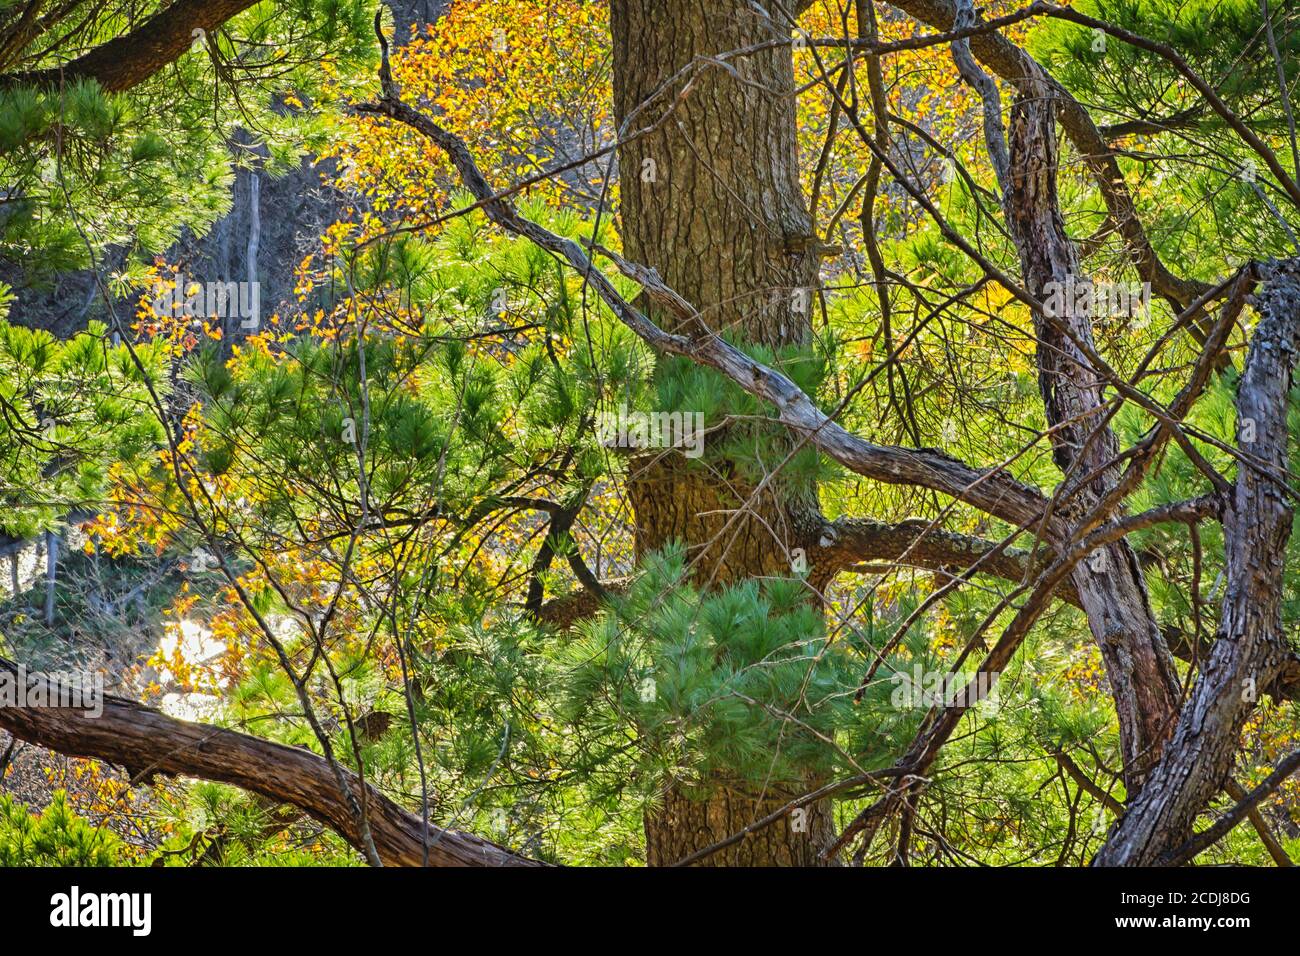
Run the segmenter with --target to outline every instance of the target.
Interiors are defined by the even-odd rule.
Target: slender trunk
[[[783,46],[732,59],[727,69],[699,62],[701,58],[771,40],[781,29],[754,5],[736,0],[712,2],[616,0],[612,4],[615,112],[624,133],[654,127],[650,133],[625,141],[619,150],[623,237],[626,257],[650,267],[698,309],[710,329],[746,342],[777,347],[809,343],[819,262],[799,178],[791,49]],[[700,586],[717,587],[756,577],[789,575],[822,526],[814,489],[777,476],[759,493],[732,463],[706,452],[703,467],[689,467],[683,458],[657,451],[633,461],[628,491],[636,516],[636,549],[640,555],[676,540],[686,544]],[[770,811],[770,801],[736,796],[743,788],[734,782],[713,785],[690,797],[670,788],[662,807],[646,819],[648,857],[652,864],[670,863],[738,831]],[[712,863],[816,864],[821,824],[793,833],[783,821],[769,834],[712,858]],[[810,819],[830,821],[827,807],[815,807]],[[655,316],[671,329],[676,325],[670,316]]]
[[[1241,730],[1260,693],[1269,691],[1291,655],[1279,612],[1287,542],[1291,532],[1293,513],[1285,478],[1289,462],[1287,412],[1293,372],[1300,349],[1300,259],[1270,266],[1256,304],[1259,321],[1237,392],[1239,446],[1251,460],[1239,462],[1235,491],[1224,518],[1227,587],[1216,641],[1160,762],[1095,859],[1096,866],[1147,866],[1159,864],[1190,836],[1197,816],[1227,782],[1238,750]]]
[[[1180,691],[1173,660],[1151,610],[1141,569],[1131,546],[1121,541],[1099,550],[1075,567],[1071,577],[1104,662],[1119,721],[1126,788],[1131,797],[1140,790],[1175,722]],[[1119,475],[1117,438],[1104,420],[1103,377],[1086,354],[1095,351],[1090,315],[1068,300],[1054,317],[1035,316],[1039,381],[1048,424],[1052,426],[1053,454],[1071,498],[1062,511],[1070,527],[1094,510],[1115,486]],[[1020,258],[1024,283],[1037,298],[1046,299],[1052,286],[1072,288],[1083,280],[1076,247],[1066,234],[1056,192],[1057,158],[1054,99],[1045,77],[1036,68],[1019,82],[1019,94],[1012,111],[1003,187],[1006,218]]]

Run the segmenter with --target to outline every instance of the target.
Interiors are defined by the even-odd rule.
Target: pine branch
[[[134,778],[146,779],[155,774],[186,776],[227,783],[295,807],[336,832],[355,848],[363,847],[356,820],[325,759],[307,749],[280,744],[219,727],[179,720],[131,700],[105,695],[102,715],[94,719],[75,709],[46,706],[0,706],[0,728],[21,739],[67,755],[97,759],[129,768]],[[367,786],[368,818],[375,847],[384,865],[421,866],[424,849],[421,818],[392,802],[372,786]],[[428,843],[429,863],[434,866],[536,866],[541,864],[472,834],[430,826]],[[39,685],[44,701],[60,700],[60,690],[41,675],[20,673],[13,663],[0,657],[0,677],[14,685],[23,678],[34,695]],[[342,771],[356,798],[361,797],[361,783],[353,773]]]

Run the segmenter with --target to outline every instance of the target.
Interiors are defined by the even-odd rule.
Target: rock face
[[[187,278],[200,282],[249,281],[249,240],[256,234],[256,258],[262,316],[268,316],[292,297],[295,266],[314,244],[324,227],[336,219],[340,209],[339,196],[322,185],[322,174],[330,169],[315,165],[312,157],[305,157],[298,168],[278,178],[254,169],[238,169],[231,188],[232,210],[200,238],[188,233],[162,256],[168,262],[180,263]],[[59,337],[68,337],[96,318],[111,323],[111,308],[124,323],[134,314],[136,301],[120,300],[104,303],[95,275],[88,270],[61,274],[45,289],[28,288],[23,273],[0,261],[0,279],[14,286],[15,300],[9,318],[15,323],[49,330]],[[450,0],[396,0],[387,4],[395,19],[395,39],[401,44],[410,38],[413,26],[437,21],[450,5]],[[105,266],[109,272],[123,265],[121,251],[108,255]],[[229,331],[235,337],[242,334],[236,320]],[[257,194],[256,217],[251,199]],[[246,146],[249,138],[240,136]]]

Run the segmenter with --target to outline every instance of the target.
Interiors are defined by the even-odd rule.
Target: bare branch
[[[334,773],[324,758],[303,748],[287,746],[219,727],[182,721],[135,702],[106,695],[101,716],[92,719],[79,710],[47,706],[0,706],[0,726],[13,736],[68,755],[98,759],[126,767],[134,778],[146,779],[155,774],[186,776],[232,784],[280,803],[291,804],[332,829],[359,850],[364,844],[355,814],[337,785]],[[384,865],[421,866],[424,852],[421,818],[389,800],[372,786],[367,786],[368,821],[374,844]],[[433,866],[542,865],[472,834],[430,827],[427,858]],[[34,695],[39,684],[44,701],[59,700],[59,690],[42,677],[21,672],[13,663],[0,657],[0,673],[13,682],[25,678]],[[356,801],[362,797],[362,784],[353,773],[342,771]]]

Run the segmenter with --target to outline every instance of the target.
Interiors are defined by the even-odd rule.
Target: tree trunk
[[[1176,720],[1179,688],[1174,662],[1150,607],[1142,571],[1132,548],[1122,540],[1095,552],[1074,568],[1071,578],[1101,654],[1117,712],[1128,795],[1137,794]],[[989,125],[998,108],[993,82],[976,70],[973,61],[960,62],[964,75],[978,84],[983,76],[987,135],[1004,194],[1003,203],[1009,230],[1019,255],[1024,282],[1029,292],[1042,301],[1053,283],[1073,290],[1076,281],[1085,282],[1074,243],[1066,233],[1056,193],[1057,155],[1053,90],[1037,66],[1027,66],[1028,74],[1019,79],[1005,155],[999,148],[1000,132]],[[1072,497],[1060,510],[1071,530],[1098,508],[1119,481],[1118,442],[1104,418],[1103,376],[1090,356],[1095,354],[1091,317],[1068,300],[1055,316],[1035,315],[1039,381],[1055,459],[1064,477],[1063,491]],[[1112,517],[1110,513],[1091,516],[1093,525]]]
[[[627,259],[654,268],[665,282],[692,304],[712,331],[772,347],[809,343],[819,259],[799,178],[792,55],[788,45],[729,60],[728,69],[698,59],[772,40],[783,29],[741,0],[713,2],[613,0],[614,106],[623,134],[653,128],[619,146],[623,241]],[[756,577],[789,576],[822,527],[814,488],[776,476],[758,494],[734,466],[705,450],[704,467],[689,467],[683,457],[656,451],[633,460],[628,490],[636,517],[636,549],[639,556],[674,541],[685,543],[700,587],[719,587]],[[646,817],[648,858],[652,864],[668,864],[735,833],[785,802],[778,793],[762,801],[738,796],[739,785],[719,783],[692,797],[670,788],[662,808]],[[708,860],[715,864],[781,865],[818,863],[818,830],[829,832],[829,809],[809,807],[809,832],[790,832],[787,821]],[[669,331],[683,331],[673,316],[654,315]]]
[[[646,816],[647,862],[649,866],[666,866],[686,858],[696,851],[719,843],[741,831],[746,826],[782,809],[788,801],[781,798],[757,799],[719,784],[703,799],[698,799],[675,788],[668,791],[661,807]],[[771,825],[758,829],[751,835],[700,860],[698,865],[714,867],[747,866],[819,866],[825,863],[819,856],[820,850],[831,843],[835,836],[834,822],[828,802],[819,802],[782,817]]]
[[[1227,784],[1239,746],[1241,730],[1260,692],[1270,691],[1290,654],[1280,610],[1287,541],[1291,533],[1293,512],[1288,491],[1283,485],[1289,464],[1287,414],[1293,372],[1300,349],[1300,259],[1268,267],[1256,307],[1260,319],[1239,386],[1237,402],[1239,446],[1252,460],[1239,462],[1235,492],[1224,518],[1227,587],[1217,639],[1161,761],[1096,858],[1095,865],[1158,866],[1190,836],[1196,818],[1213,796]]]

